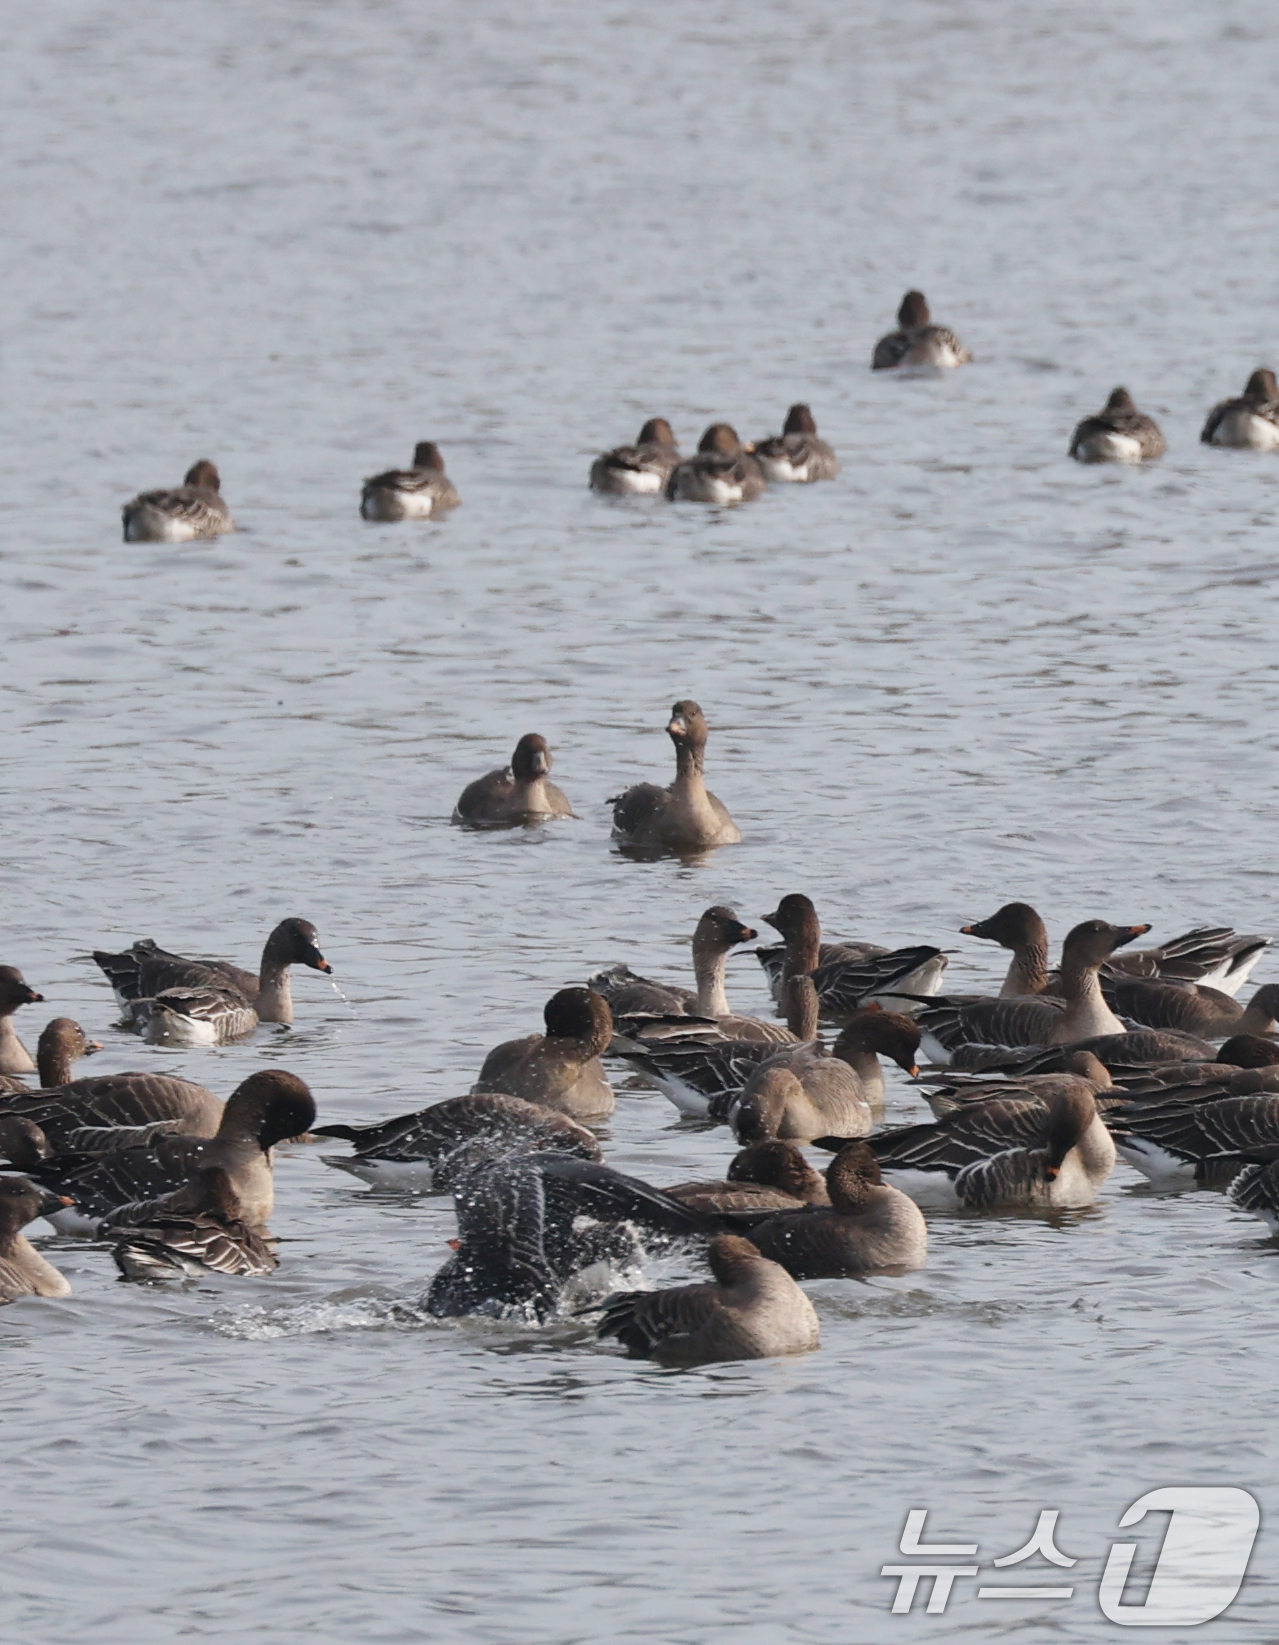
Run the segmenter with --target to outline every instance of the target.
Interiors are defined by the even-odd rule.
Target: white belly
[[[97,1216],[89,1216],[74,1207],[46,1214],[45,1219],[61,1234],[85,1237],[91,1237],[96,1234],[101,1218]]]
[[[741,502],[743,496],[743,489],[740,483],[708,475],[684,476],[680,486],[681,499],[720,506]]]
[[[345,1156],[320,1156],[324,1164],[355,1176],[377,1188],[389,1191],[406,1191],[429,1192],[433,1184],[434,1166],[430,1161],[388,1161]]]
[[[1193,1186],[1195,1179],[1195,1164],[1179,1158],[1148,1139],[1135,1137],[1116,1137],[1116,1149],[1120,1157],[1140,1171],[1154,1184],[1162,1188]]]
[[[194,524],[188,519],[170,516],[162,511],[147,507],[131,511],[125,523],[125,541],[184,542],[195,540],[197,533]]]
[[[1079,451],[1080,461],[1091,462],[1139,463],[1143,460],[1140,441],[1132,436],[1108,431],[1092,435],[1082,442]]]
[[[651,470],[613,470],[610,474],[610,489],[618,493],[637,495],[655,495],[663,489],[664,482],[663,475]]]
[[[946,1171],[929,1171],[908,1167],[880,1165],[884,1182],[908,1195],[917,1205],[929,1209],[944,1211],[957,1211],[961,1204],[952,1179]]]
[[[394,522],[409,519],[429,519],[433,513],[435,498],[431,491],[408,492],[387,488],[376,488],[363,496],[361,503],[361,516],[367,520],[382,522]]]
[[[787,458],[768,457],[757,453],[757,458],[763,470],[766,479],[771,483],[807,483],[809,479],[809,464],[806,462],[797,466]]]
[[[921,1034],[921,1049],[929,1062],[942,1067],[948,1066],[951,1060],[952,1053],[948,1048],[941,1044],[928,1029],[922,1029]]]
[[[220,1043],[221,1036],[215,1023],[204,1019],[185,1017],[170,1011],[154,1011],[147,1019],[141,1035],[146,1043],[171,1047],[205,1047]]]
[[[1273,422],[1250,411],[1235,411],[1223,418],[1214,433],[1212,443],[1219,446],[1267,451],[1279,449],[1279,427]]]

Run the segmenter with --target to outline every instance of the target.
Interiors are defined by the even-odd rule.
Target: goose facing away
[[[36,1071],[36,1064],[17,1035],[12,1015],[23,1005],[43,1002],[44,997],[28,985],[17,967],[0,966],[0,1076],[18,1076]]]
[[[1202,443],[1226,447],[1267,451],[1279,449],[1279,385],[1273,372],[1264,368],[1251,373],[1242,396],[1220,402],[1210,412],[1200,436]]]
[[[1139,1026],[1154,1029],[1172,1029],[1210,1039],[1234,1035],[1269,1036],[1279,1030],[1279,984],[1267,984],[1257,989],[1246,1007],[1219,990],[1192,985],[1180,985],[1129,978],[1106,979],[1103,989],[1116,1010]]]
[[[666,730],[675,747],[677,771],[674,782],[666,788],[650,783],[638,783],[612,799],[614,836],[630,845],[677,852],[692,852],[740,842],[742,833],[721,801],[704,785],[704,759],[709,730],[701,706],[689,699],[675,702]]]
[[[65,1207],[70,1202],[63,1197],[40,1189],[23,1176],[0,1177],[0,1304],[13,1302],[22,1296],[65,1297],[72,1293],[68,1280],[32,1246],[21,1231],[31,1222]]]
[[[877,344],[872,358],[872,369],[916,368],[951,369],[972,361],[971,353],[948,328],[934,325],[926,299],[920,291],[912,290],[906,293],[898,310],[898,330],[882,337]]]
[[[820,1345],[820,1325],[811,1301],[782,1266],[764,1257],[747,1238],[723,1234],[711,1243],[708,1256],[715,1283],[684,1286],[660,1291],[622,1293],[607,1299],[597,1331],[600,1338],[616,1338],[633,1358],[647,1358],[669,1367],[774,1357],[811,1351]]]
[[[508,767],[495,769],[467,785],[457,801],[451,821],[478,827],[516,826],[555,817],[573,817],[572,806],[560,788],[548,780],[553,761],[546,738],[530,732],[521,737],[514,750]]]
[[[750,1144],[736,1155],[728,1168],[726,1180],[719,1182],[693,1181],[664,1188],[668,1195],[707,1215],[744,1211],[798,1210],[809,1205],[823,1206],[831,1204],[826,1181],[807,1161],[795,1145],[774,1138]]]
[[[645,423],[634,445],[618,447],[597,457],[590,470],[590,489],[600,494],[617,495],[657,495],[663,492],[672,472],[681,459],[673,432],[666,419],[654,418]]]
[[[729,424],[717,423],[710,426],[702,435],[696,455],[678,463],[671,473],[665,489],[669,499],[723,506],[751,500],[767,489],[762,467]]]
[[[502,1043],[487,1054],[472,1094],[497,1093],[516,1096],[579,1121],[605,1120],[614,1110],[615,1098],[599,1059],[613,1038],[612,1015],[604,999],[587,988],[566,988],[557,992],[544,1008],[545,1033]]]
[[[754,455],[768,483],[809,483],[836,478],[840,471],[838,459],[829,444],[818,437],[816,424],[808,404],[798,403],[789,408],[782,435],[767,438],[754,444]]]
[[[96,1233],[98,1238],[113,1241],[112,1255],[125,1280],[153,1282],[214,1272],[243,1276],[264,1276],[279,1266],[268,1237],[243,1220],[241,1205],[226,1171],[214,1165],[198,1169],[189,1182],[171,1193],[150,1201],[128,1205],[106,1216]]]
[[[782,898],[776,910],[763,918],[786,939],[781,947],[755,950],[775,997],[779,1002],[786,977],[800,973],[811,973],[817,991],[822,1018],[837,1023],[846,1022],[866,1004],[877,1003],[888,1009],[918,998],[936,992],[948,962],[941,950],[923,945],[894,950],[862,942],[831,945],[822,944],[820,922],[813,902],[806,895],[791,892]]]
[[[220,494],[220,476],[213,462],[201,459],[189,469],[180,488],[141,493],[122,507],[124,541],[182,542],[214,537],[235,531],[235,525],[227,504]]]
[[[365,520],[380,522],[429,519],[458,506],[461,501],[452,482],[446,474],[444,460],[435,442],[425,441],[416,445],[412,465],[407,470],[387,471],[365,481],[361,496],[360,513]]]
[[[1081,421],[1073,432],[1068,455],[1082,463],[1112,462],[1133,464],[1162,457],[1166,450],[1166,441],[1153,419],[1138,410],[1127,390],[1121,386],[1113,391],[1102,411]]]

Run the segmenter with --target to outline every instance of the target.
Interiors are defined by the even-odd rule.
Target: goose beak
[[[84,1055],[91,1055],[102,1051],[104,1048],[103,1042],[87,1041],[84,1050]]]
[[[974,922],[959,928],[960,934],[971,935],[976,934],[976,926],[977,922]]]
[[[332,966],[318,950],[314,950],[312,955],[306,962],[310,967],[326,974],[331,974]]]
[[[446,1241],[446,1243],[450,1249],[456,1252],[460,1250],[460,1239],[456,1238],[452,1238]]]
[[[46,1191],[41,1195],[40,1206],[40,1214],[45,1216],[56,1213],[63,1209],[73,1206],[75,1202],[72,1198],[50,1191]]]
[[[27,988],[25,991],[25,998],[23,1002],[28,1004],[35,1003],[43,1003],[46,997],[34,990]]]
[[[540,776],[546,775],[550,769],[550,763],[545,753],[538,751],[532,756],[532,767],[535,775]]]
[[[1117,946],[1121,946],[1151,931],[1151,925],[1147,923],[1133,925],[1127,928],[1121,928],[1124,934],[1120,936]]]
[[[687,724],[685,718],[681,715],[672,717],[667,727],[668,735],[675,737],[683,737],[687,735]]]

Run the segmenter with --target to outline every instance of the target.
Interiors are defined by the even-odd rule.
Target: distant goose
[[[863,942],[828,945],[821,942],[821,927],[814,904],[805,894],[791,893],[782,898],[776,910],[763,918],[784,936],[784,945],[756,949],[756,955],[764,969],[775,1000],[779,1000],[786,975],[811,973],[817,991],[822,1018],[842,1023],[867,1004],[878,1003],[886,1009],[915,1009],[916,996],[935,994],[949,961],[939,949],[923,945],[893,950]]]
[[[1269,938],[1256,935],[1241,935],[1226,926],[1198,927],[1159,946],[1113,953],[1103,970],[1116,976],[1201,984],[1235,995],[1271,942]],[[988,919],[961,927],[961,933],[992,941],[1013,952],[1013,958],[1000,992],[1002,998],[1054,992],[1061,978],[1049,968],[1047,928],[1038,912],[1029,904],[1010,901]]]
[[[741,842],[741,832],[721,800],[705,787],[703,772],[708,726],[700,706],[689,699],[674,703],[666,732],[676,747],[676,780],[667,788],[650,783],[638,783],[612,799],[614,836],[632,845],[679,852],[690,852]]]
[[[663,1192],[707,1216],[740,1211],[798,1210],[810,1205],[823,1206],[831,1204],[825,1178],[810,1166],[799,1149],[789,1142],[770,1139],[749,1144],[734,1157],[728,1169],[726,1180],[717,1182],[693,1181],[666,1187]]]
[[[1243,1169],[1249,1157],[1279,1158],[1279,1091],[1264,1089],[1246,1094],[1218,1095],[1210,1089],[1181,1097],[1171,1094],[1165,1101],[1134,1101],[1115,1110],[1108,1116],[1116,1147],[1123,1158],[1160,1187],[1184,1186],[1196,1183],[1224,1188]]]
[[[1265,368],[1252,372],[1242,396],[1220,402],[1210,412],[1200,436],[1202,443],[1220,446],[1268,451],[1279,449],[1279,385],[1273,372]]]
[[[634,446],[621,446],[601,455],[593,462],[590,473],[590,488],[597,493],[617,495],[657,495],[664,491],[670,475],[681,459],[673,432],[666,419],[656,418],[645,422]]]
[[[757,497],[766,487],[765,476],[760,465],[729,424],[717,423],[710,426],[701,437],[697,455],[680,461],[670,474],[666,489],[667,498],[722,506],[743,502]]]
[[[1073,432],[1068,455],[1083,463],[1137,463],[1162,457],[1166,450],[1166,442],[1159,428],[1150,417],[1138,411],[1127,389],[1120,387],[1113,391],[1102,411],[1081,421]]]
[[[1057,1093],[1048,1104],[1033,1098],[1002,1096],[962,1107],[932,1125],[908,1126],[885,1131],[869,1140],[886,1181],[903,1189],[921,1204],[945,1209],[1029,1206],[1056,1209],[1089,1206],[1115,1163],[1115,1147],[1086,1081],[1080,1080],[1074,1088]]]
[[[659,1291],[622,1293],[608,1298],[597,1330],[601,1338],[615,1337],[633,1358],[648,1358],[672,1366],[755,1359],[808,1352],[820,1346],[820,1323],[810,1300],[784,1268],[762,1256],[749,1239],[723,1234],[710,1244],[709,1261],[715,1283],[683,1286]]]
[[[122,508],[124,541],[182,542],[213,537],[232,532],[236,529],[227,504],[220,494],[220,475],[212,462],[200,459],[188,470],[181,487],[139,494]]]
[[[932,324],[930,311],[924,295],[913,289],[906,293],[898,310],[898,330],[882,337],[876,345],[871,369],[916,368],[951,369],[972,361],[971,354],[950,329]]]
[[[360,513],[365,520],[382,522],[427,519],[460,505],[460,498],[445,471],[445,463],[435,442],[425,441],[416,446],[410,469],[382,473],[365,481],[362,491]]]
[[[268,1236],[243,1220],[241,1205],[226,1171],[212,1165],[198,1169],[189,1182],[163,1197],[125,1206],[105,1217],[97,1231],[98,1238],[112,1243],[112,1255],[125,1280],[152,1282],[213,1272],[244,1276],[264,1276],[279,1266]]]
[[[72,1287],[63,1274],[37,1252],[23,1234],[23,1228],[39,1217],[65,1207],[68,1202],[60,1196],[41,1190],[22,1176],[0,1177],[0,1304],[13,1302],[24,1296],[65,1297],[71,1294]]]
[[[556,993],[544,1008],[546,1033],[503,1043],[487,1054],[472,1092],[506,1094],[551,1109],[579,1121],[600,1121],[612,1114],[616,1100],[599,1059],[613,1038],[612,1018],[606,1001],[587,988],[565,988]]]
[[[43,1002],[44,996],[29,987],[18,968],[0,965],[0,1076],[18,1076],[36,1071],[36,1064],[17,1035],[13,1020],[13,1013],[23,1005]]]
[[[768,483],[808,483],[834,479],[840,473],[840,465],[832,448],[818,436],[815,421],[807,404],[797,403],[788,411],[782,435],[767,438],[754,443],[754,455]]]
[[[778,1262],[796,1279],[835,1277],[873,1272],[914,1270],[924,1265],[927,1253],[927,1226],[917,1204],[906,1194],[883,1181],[879,1161],[865,1141],[851,1141],[837,1153],[826,1173],[830,1204],[767,1214],[747,1211],[733,1217],[764,1256]]]
[[[94,960],[110,980],[117,999],[125,1009],[125,1021],[152,1043],[196,1046],[223,1043],[252,1032],[259,1022],[290,1024],[294,1021],[290,967],[297,962],[327,974],[333,969],[319,949],[316,929],[308,920],[290,918],[280,922],[267,938],[258,975],[223,961],[188,959],[159,949],[152,939],[137,940],[125,953],[93,952]]]
[[[694,1033],[716,1028],[724,1037],[785,1043],[793,1038],[789,1030],[774,1021],[732,1014],[726,992],[727,961],[734,946],[756,939],[757,931],[741,922],[732,909],[717,904],[702,913],[692,937],[692,956],[697,989],[660,984],[634,974],[626,965],[615,965],[588,978],[588,985],[604,996],[612,1010],[617,1031],[628,1037],[647,1038],[645,1019],[652,1019],[651,1032],[663,1038],[678,1033],[686,1020]]]
[[[333,1124],[313,1128],[313,1135],[345,1138],[356,1146],[351,1156],[322,1155],[323,1163],[357,1176],[378,1188],[442,1192],[452,1189],[466,1171],[500,1159],[549,1151],[598,1161],[600,1149],[593,1135],[565,1116],[542,1105],[502,1094],[484,1093],[450,1099],[388,1121],[365,1125]]]
[[[467,785],[457,801],[452,821],[480,827],[510,826],[530,823],[549,818],[574,816],[569,800],[548,777],[553,763],[550,749],[544,737],[531,733],[522,736],[516,746],[508,767],[495,769]]]

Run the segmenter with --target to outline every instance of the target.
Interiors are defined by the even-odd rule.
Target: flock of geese
[[[1279,1231],[1279,984],[1236,998],[1271,939],[1203,926],[1158,947],[1128,947],[1151,927],[1087,919],[1067,932],[1055,967],[1043,918],[1021,901],[961,930],[1011,953],[1004,984],[994,995],[941,993],[948,957],[939,947],[824,940],[816,905],[796,891],[764,917],[782,940],[754,948],[779,1015],[739,1015],[727,998],[729,956],[759,935],[729,907],[707,908],[693,930],[691,979],[651,981],[619,962],[553,994],[540,1032],[504,1042],[486,1055],[469,1094],[371,1124],[318,1123],[313,1093],[297,1074],[276,1068],[253,1072],[225,1100],[189,1079],[152,1071],[76,1078],[75,1063],[100,1048],[68,1017],[47,1023],[32,1059],[15,1030],[14,1013],[43,999],[12,966],[0,969],[0,1301],[68,1295],[68,1281],[22,1232],[37,1217],[108,1247],[124,1279],[154,1282],[209,1272],[262,1277],[278,1265],[271,1234],[275,1146],[290,1139],[340,1138],[352,1146],[324,1161],[384,1191],[453,1194],[458,1232],[424,1299],[429,1315],[544,1319],[584,1313],[631,1354],[671,1366],[808,1351],[819,1344],[819,1320],[801,1281],[915,1271],[928,1261],[926,1212],[1060,1211],[1091,1205],[1121,1155],[1157,1185],[1214,1187]],[[154,1043],[200,1047],[245,1038],[260,1024],[293,1022],[292,966],[331,971],[310,921],[289,917],[269,933],[257,970],[166,952],[150,939],[94,954],[129,1027]],[[597,1134],[617,1105],[610,1064],[664,1095],[692,1123],[725,1127],[737,1145],[721,1179],[653,1185],[605,1163]],[[678,766],[672,784],[639,783],[612,801],[617,840],[673,855],[735,843],[741,831],[702,779],[707,723],[697,703],[677,702],[668,721]],[[520,739],[510,764],[466,786],[453,820],[477,828],[543,825],[572,815],[541,736]],[[704,1252],[711,1278],[697,1285],[616,1291],[616,1280],[674,1247]],[[884,1058],[916,1080],[935,1116],[933,1123],[884,1126]],[[833,1156],[824,1172],[804,1150]]]
[[[669,421],[657,417],[645,422],[634,445],[617,447],[597,457],[590,470],[590,489],[605,495],[651,496],[728,507],[757,497],[771,484],[806,483],[835,479],[841,469],[836,454],[819,436],[810,408],[801,402],[790,407],[781,435],[744,443],[731,425],[717,421],[704,431],[694,456],[682,457]],[[179,542],[216,537],[236,530],[214,463],[202,458],[189,469],[181,486],[141,493],[122,507],[124,540]],[[359,510],[365,520],[383,522],[440,518],[461,503],[436,442],[419,442],[408,469],[387,471],[364,481]],[[1082,420],[1073,431],[1068,454],[1080,462],[1141,463],[1164,455],[1167,441],[1152,418],[1138,410],[1126,388],[1115,388],[1101,411]],[[934,324],[923,293],[908,291],[899,307],[897,329],[878,340],[871,369],[911,374],[941,373],[971,362],[973,356],[950,329]],[[1209,414],[1200,438],[1206,444],[1261,450],[1279,450],[1279,385],[1269,368],[1253,371],[1241,396],[1220,402]]]

